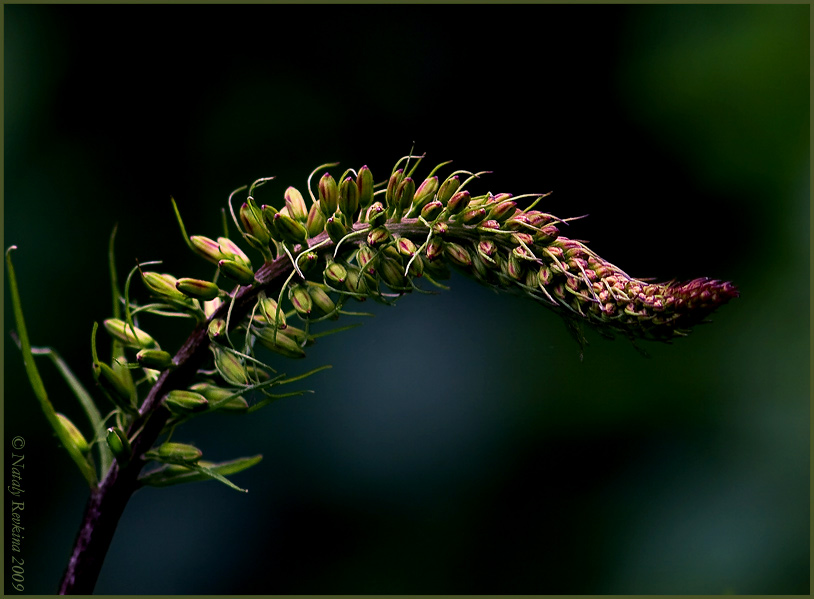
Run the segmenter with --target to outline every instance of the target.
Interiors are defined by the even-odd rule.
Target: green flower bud
[[[370,206],[366,214],[365,220],[373,227],[377,227],[385,224],[387,217],[384,206],[380,202],[376,201]]]
[[[438,237],[433,237],[428,244],[425,251],[426,256],[429,262],[432,262],[442,255],[443,251],[443,241]]]
[[[450,199],[454,196],[461,184],[457,175],[453,175],[453,176],[445,180],[438,191],[436,198],[439,201],[445,206],[447,205]]]
[[[157,343],[150,335],[138,328],[129,326],[125,321],[118,319],[111,318],[105,320],[103,324],[110,335],[128,347],[154,349],[160,349]]]
[[[386,284],[394,290],[399,290],[404,289],[407,283],[404,274],[404,269],[399,262],[390,258],[386,258],[381,261],[379,268],[379,273]]]
[[[312,204],[308,212],[306,223],[306,229],[309,237],[315,237],[321,233],[324,230],[326,222],[326,218],[319,207],[319,202],[317,202]]]
[[[458,244],[451,242],[446,242],[444,245],[444,251],[447,256],[452,262],[454,264],[463,267],[470,267],[472,264],[472,260],[468,251],[463,247]]]
[[[136,356],[137,361],[142,367],[163,370],[168,368],[172,368],[175,366],[170,353],[162,350],[144,349],[138,352]]]
[[[433,221],[439,215],[440,215],[444,207],[442,203],[437,200],[433,200],[425,205],[421,210],[421,215],[425,220],[429,221]]]
[[[251,262],[247,255],[232,241],[225,237],[218,237],[218,243],[224,259],[233,261],[243,266],[248,269],[252,268]]]
[[[540,244],[546,245],[555,241],[559,235],[559,230],[554,224],[544,225],[538,232],[533,235],[535,241]]]
[[[305,242],[308,236],[308,232],[304,225],[282,212],[278,212],[274,217],[274,222],[275,230],[283,241],[294,244],[301,244]]]
[[[280,309],[278,315],[278,304],[274,299],[266,297],[258,301],[258,308],[255,313],[254,320],[260,323],[265,323],[272,326],[277,325],[284,329],[286,325],[285,312]]]
[[[516,207],[516,202],[510,200],[506,200],[494,205],[489,212],[488,219],[495,220],[500,223],[504,222],[514,215],[517,210]]]
[[[313,306],[316,306],[319,310],[325,314],[331,314],[335,312],[336,306],[327,293],[319,286],[315,284],[310,284],[306,287],[311,298]]]
[[[312,251],[310,251],[305,253],[298,258],[298,264],[302,272],[305,273],[309,272],[318,262],[319,258],[318,254]]]
[[[301,222],[306,222],[308,211],[302,195],[295,187],[288,187],[284,194],[285,204],[291,218]]]
[[[341,211],[347,218],[348,224],[354,219],[360,203],[360,195],[358,185],[349,175],[339,186],[339,195],[338,206]]]
[[[400,215],[407,211],[414,201],[416,186],[414,180],[410,177],[406,177],[401,182],[396,190],[395,199],[396,212]]]
[[[507,266],[507,274],[512,278],[519,281],[523,278],[525,266],[524,265],[524,260],[519,258],[514,252],[510,252],[508,257]]]
[[[208,406],[208,400],[202,395],[193,391],[175,390],[171,390],[165,397],[165,405],[175,414],[182,415],[199,412],[206,410]]]
[[[225,257],[221,251],[219,244],[215,241],[203,236],[191,236],[190,239],[191,244],[200,255],[210,262],[217,264],[218,261],[224,259]]]
[[[202,455],[202,451],[194,446],[187,444],[170,442],[166,442],[159,446],[156,452],[148,452],[148,456],[155,456],[162,460],[177,462],[195,462],[199,460]]]
[[[501,226],[499,222],[495,220],[486,220],[479,224],[481,229],[500,230]]]
[[[336,182],[330,174],[326,172],[320,180],[318,184],[318,188],[320,209],[327,218],[331,216],[337,211],[339,194]]]
[[[226,323],[225,319],[220,318],[216,318],[209,322],[208,327],[208,335],[211,341],[215,341],[226,335]]]
[[[69,441],[81,453],[86,454],[91,448],[84,437],[77,427],[64,415],[58,412],[56,415],[61,425],[67,434]]]
[[[383,226],[372,229],[367,236],[367,242],[371,247],[375,247],[388,241],[390,237],[390,234],[387,228]]]
[[[432,228],[431,229],[433,234],[442,237],[447,233],[449,228],[448,224],[444,221],[439,221],[432,224]]]
[[[188,301],[188,298],[176,288],[176,278],[169,274],[161,274],[154,272],[142,272],[141,275],[145,286],[151,291],[153,295],[163,298],[175,300]]]
[[[433,199],[435,193],[438,189],[439,185],[437,176],[433,176],[424,180],[415,192],[412,204],[413,206],[412,211],[414,214],[420,212],[423,207]]]
[[[263,220],[261,212],[252,209],[248,203],[243,203],[239,211],[239,217],[247,234],[255,238],[261,247],[268,245],[271,238],[268,229]]]
[[[201,394],[208,400],[211,409],[214,405],[230,396],[234,395],[234,391],[224,388],[218,387],[210,383],[203,382],[191,385],[190,390]],[[246,400],[241,396],[237,396],[217,406],[218,410],[233,412],[242,412],[247,410],[249,406]]]
[[[482,207],[463,213],[462,218],[463,224],[471,226],[476,225],[480,223],[486,219],[487,215],[487,211]]]
[[[304,316],[309,316],[313,308],[313,304],[311,297],[306,288],[302,285],[293,285],[289,288],[288,295],[289,299],[298,313]]]
[[[361,271],[353,268],[348,268],[345,283],[346,289],[350,292],[356,294],[367,294],[367,289],[364,278],[362,276]],[[354,296],[357,301],[365,301],[365,296]]]
[[[519,212],[515,214],[505,222],[504,227],[507,230],[526,232],[527,233],[533,230],[526,225],[531,225],[529,218],[524,214]]]
[[[108,364],[100,362],[93,364],[93,370],[94,376],[98,383],[118,407],[128,410],[132,409],[134,402],[134,395],[133,391],[116,373]]]
[[[399,169],[393,173],[388,181],[385,196],[385,204],[389,210],[395,210],[397,203],[397,197],[396,193],[404,177],[403,169]]]
[[[372,173],[369,168],[365,165],[358,171],[356,183],[359,190],[359,205],[362,209],[366,209],[373,201],[374,193],[374,181]]]
[[[401,237],[396,240],[396,246],[400,254],[409,258],[413,256],[417,250],[417,249],[413,241],[408,238]]]
[[[229,278],[237,282],[242,285],[252,285],[254,282],[254,274],[251,268],[247,268],[245,265],[231,260],[221,260],[218,264],[221,272]]]
[[[261,208],[261,212],[264,224],[266,225],[270,238],[276,241],[281,241],[281,237],[274,227],[274,217],[279,211],[272,206],[264,205]]]
[[[447,210],[450,215],[456,215],[465,211],[471,200],[469,191],[464,190],[453,195],[447,203]]]
[[[237,386],[244,386],[249,383],[244,364],[242,359],[238,356],[216,344],[210,344],[209,347],[213,354],[216,368],[227,383]]]
[[[332,216],[327,219],[325,226],[325,230],[332,241],[336,243],[348,234],[348,230],[341,221],[334,216]]]
[[[343,284],[347,276],[347,271],[344,266],[336,262],[333,261],[329,262],[324,271],[324,275],[325,279],[336,285]]]
[[[106,440],[108,445],[117,461],[123,464],[127,463],[132,455],[132,449],[128,439],[124,432],[117,427],[111,427],[107,429]]]
[[[280,331],[275,332],[272,327],[266,327],[256,332],[257,336],[257,341],[266,348],[274,352],[290,358],[305,358],[305,353],[302,347],[292,338]]]
[[[498,248],[494,242],[490,240],[481,240],[477,246],[477,252],[484,264],[489,267],[495,269],[499,267],[499,263],[497,261]]]
[[[367,271],[371,274],[375,274],[375,251],[367,245],[362,244],[357,252],[356,257],[357,264],[361,267],[363,271]]]
[[[181,278],[176,281],[175,285],[178,291],[189,297],[204,300],[213,300],[219,296],[220,290],[216,284],[208,281],[190,278]]]

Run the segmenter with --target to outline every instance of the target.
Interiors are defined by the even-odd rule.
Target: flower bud
[[[192,445],[172,442],[167,442],[159,446],[156,452],[148,452],[147,457],[155,456],[162,460],[177,462],[196,462],[202,455],[202,451]]]
[[[301,222],[306,222],[308,211],[302,195],[295,187],[288,187],[284,195],[285,205],[291,218]]]
[[[301,244],[305,242],[308,236],[308,232],[304,225],[283,212],[279,212],[274,217],[274,226],[281,239],[286,242],[293,244]]]
[[[440,187],[437,193],[436,199],[446,206],[451,198],[454,196],[461,184],[457,175],[453,175],[453,176],[445,180],[443,184]]]
[[[341,211],[347,218],[346,222],[350,223],[354,220],[356,212],[358,211],[360,202],[359,195],[359,189],[352,177],[348,176],[341,183],[339,187],[339,195],[338,206]]]
[[[441,202],[437,200],[433,200],[425,205],[421,210],[421,215],[425,220],[429,221],[433,221],[442,211],[444,206]]]
[[[356,255],[356,259],[357,263],[363,271],[368,270],[371,274],[375,274],[375,253],[373,249],[368,246],[363,244],[360,247]]]
[[[550,269],[543,265],[538,272],[538,283],[541,288],[545,288],[549,287],[551,283],[553,278],[553,274]]]
[[[403,173],[403,169],[397,169],[391,176],[388,182],[385,195],[385,204],[389,210],[395,210],[397,203],[397,197],[396,193],[404,177]]]
[[[310,284],[306,287],[309,294],[313,305],[325,314],[332,314],[336,311],[336,306],[327,293],[317,284]]]
[[[257,341],[266,348],[274,352],[290,358],[305,358],[305,353],[302,347],[292,338],[280,331],[276,331],[271,327],[266,327],[257,331]]]
[[[476,225],[480,223],[486,219],[487,215],[487,211],[482,207],[466,212],[464,212],[462,216],[462,221],[464,225]]]
[[[145,332],[138,328],[129,326],[125,321],[119,319],[111,318],[105,320],[103,324],[110,335],[128,347],[154,349],[158,349],[159,347],[155,340]]]
[[[278,315],[278,304],[274,299],[266,297],[258,300],[258,308],[255,312],[254,320],[260,323],[265,323],[272,326],[277,325],[281,328],[286,328],[285,312],[280,309]]]
[[[519,281],[524,275],[524,260],[518,258],[514,252],[510,252],[508,257],[507,266],[507,274],[515,280]]]
[[[451,242],[444,243],[444,249],[446,256],[450,259],[452,263],[458,266],[467,268],[472,265],[472,260],[467,250],[458,244]]]
[[[400,215],[409,209],[413,203],[416,189],[414,180],[410,177],[407,177],[402,180],[397,189],[395,195],[395,200],[396,212]]]
[[[384,258],[380,263],[379,272],[384,282],[390,287],[395,290],[403,290],[407,283],[404,274],[404,269],[399,262],[390,258]]]
[[[486,239],[479,242],[477,246],[477,251],[479,256],[485,265],[491,268],[495,269],[499,267],[498,260],[497,262],[498,249],[496,245],[493,241]]]
[[[216,284],[208,281],[190,278],[182,278],[175,281],[175,286],[180,292],[189,297],[204,300],[213,300],[219,296],[220,290]]]
[[[367,236],[367,242],[369,246],[374,247],[379,245],[388,241],[390,237],[390,234],[387,228],[383,226],[372,229]]]
[[[304,316],[310,315],[313,307],[313,303],[307,289],[302,285],[293,285],[289,288],[288,295],[289,299],[298,313]]]
[[[69,441],[81,453],[85,454],[89,451],[90,447],[83,435],[75,425],[64,415],[58,412],[56,415],[60,423],[67,435]]]
[[[215,241],[203,236],[191,236],[190,239],[191,244],[200,255],[210,262],[217,264],[217,262],[225,257],[221,251],[219,244]]]
[[[187,301],[188,299],[184,294],[177,290],[175,277],[169,274],[161,274],[154,272],[142,272],[141,275],[145,285],[156,297],[174,300]]]
[[[326,222],[325,229],[332,242],[337,243],[348,234],[348,230],[336,216],[330,216]]]
[[[190,390],[201,394],[208,400],[210,407],[225,411],[234,412],[242,412],[247,410],[249,406],[246,400],[241,396],[237,396],[223,403],[217,404],[228,397],[234,395],[233,391],[229,389],[218,387],[210,383],[202,382],[191,385]]]
[[[239,211],[239,217],[246,233],[254,238],[260,247],[267,246],[271,239],[268,229],[262,218],[262,212],[251,208],[248,203],[243,203]]]
[[[440,221],[433,223],[431,229],[433,234],[442,237],[448,232],[449,226],[446,221]]]
[[[438,189],[439,185],[437,176],[433,176],[424,180],[418,188],[416,189],[412,204],[413,207],[412,212],[416,214],[420,212],[423,207],[433,199],[435,193]]]
[[[469,191],[464,190],[453,195],[449,200],[447,204],[447,210],[450,215],[454,215],[459,214],[465,211],[469,204],[471,199]]]
[[[408,238],[404,237],[399,237],[396,242],[396,246],[400,254],[409,258],[413,256],[417,250],[417,248],[412,240]]]
[[[372,173],[369,168],[365,164],[359,171],[357,175],[356,183],[359,190],[359,205],[362,209],[366,209],[373,201],[374,193],[374,181]]]
[[[336,212],[338,205],[338,200],[339,196],[336,182],[330,174],[326,172],[320,180],[318,184],[319,202],[321,209],[326,218],[331,216]]]
[[[233,261],[243,266],[248,269],[252,268],[251,262],[247,255],[232,241],[225,237],[218,237],[218,243],[224,259]]]
[[[137,361],[142,367],[160,370],[171,368],[175,366],[172,360],[172,356],[167,352],[162,350],[148,349],[143,349],[138,352],[136,356]]]
[[[135,389],[129,387],[116,373],[107,363],[93,363],[93,373],[98,383],[116,406],[127,412],[133,412],[136,398]]]
[[[221,260],[218,264],[221,272],[229,278],[237,282],[242,285],[250,285],[254,283],[254,275],[253,271],[242,264],[232,260]]]
[[[428,244],[425,251],[428,261],[432,262],[442,255],[443,251],[443,241],[438,237],[433,237]]]
[[[555,224],[544,225],[538,232],[536,232],[533,236],[536,242],[544,245],[551,243],[557,239],[559,235],[559,231]]]
[[[278,214],[278,210],[272,206],[266,205],[261,206],[261,212],[263,220],[267,228],[270,238],[276,241],[281,241],[281,237],[274,227],[274,216]]]
[[[240,357],[216,344],[210,344],[209,348],[212,352],[214,356],[214,361],[216,368],[225,381],[231,385],[240,386],[244,386],[248,384],[248,379],[243,361]]]
[[[106,439],[107,443],[110,448],[113,455],[117,461],[123,464],[130,460],[132,453],[132,449],[128,439],[124,432],[117,427],[111,427],[107,429]]]
[[[369,207],[365,218],[366,222],[370,223],[372,227],[377,227],[383,225],[386,221],[387,217],[384,206],[379,201],[375,202]]]
[[[325,227],[326,219],[319,206],[319,202],[317,202],[312,204],[308,212],[306,223],[306,229],[309,237],[315,237],[323,231]]]
[[[193,391],[177,390],[171,390],[165,397],[165,404],[171,412],[178,415],[182,415],[199,412],[206,410],[208,406],[208,402],[206,398],[199,393]]]
[[[333,284],[338,285],[343,284],[347,276],[347,271],[344,266],[336,262],[333,261],[329,262],[324,271],[324,277]]]
[[[368,291],[364,279],[362,276],[360,271],[356,269],[350,268],[347,271],[347,275],[345,281],[345,286],[348,291],[355,294],[364,294]],[[355,296],[356,301],[366,301],[364,296],[361,297]]]
[[[222,337],[226,335],[226,321],[221,318],[217,318],[209,322],[208,328],[208,335],[211,341],[215,341]]]

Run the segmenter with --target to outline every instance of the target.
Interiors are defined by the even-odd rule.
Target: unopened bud
[[[433,237],[428,244],[425,251],[428,261],[432,262],[442,255],[443,251],[443,241],[438,237]]]
[[[483,207],[464,212],[462,216],[462,220],[463,224],[472,226],[480,223],[486,219],[487,215],[487,211]]]
[[[265,327],[257,332],[257,339],[259,343],[268,349],[274,352],[290,358],[305,358],[305,353],[302,347],[291,337],[285,334],[281,330],[276,331],[271,327]]]
[[[359,206],[363,209],[365,209],[372,203],[374,195],[374,179],[371,171],[365,164],[359,171],[357,175],[356,183],[359,190]]]
[[[288,295],[289,299],[297,312],[302,315],[307,316],[311,313],[313,306],[312,300],[306,288],[302,285],[293,285],[289,288]]]
[[[94,376],[99,384],[116,406],[128,412],[132,412],[135,401],[135,393],[114,371],[108,364],[99,362],[93,365]]]
[[[406,177],[401,182],[396,190],[395,199],[396,212],[400,215],[402,214],[410,208],[414,201],[416,188],[414,180],[410,177]]]
[[[219,387],[210,383],[202,382],[191,385],[190,390],[201,394],[208,400],[210,408],[216,408],[220,410],[232,412],[242,412],[247,410],[249,406],[246,400],[241,396],[236,396],[224,402],[222,401],[234,395],[234,391],[224,388]]]
[[[405,237],[397,238],[396,245],[399,253],[404,256],[410,258],[416,253],[417,249],[414,243],[411,239]]]
[[[559,235],[559,231],[555,224],[549,224],[544,226],[537,232],[533,236],[536,242],[544,245],[551,243],[557,239]]]
[[[126,463],[130,458],[132,454],[132,449],[128,439],[124,432],[117,427],[111,427],[107,429],[106,438],[107,443],[110,448],[113,455],[119,463]]]
[[[264,205],[261,208],[262,217],[271,238],[277,241],[281,241],[281,237],[274,227],[274,216],[279,212],[274,206]]]
[[[105,320],[103,324],[110,335],[128,347],[155,349],[159,348],[157,343],[150,335],[138,328],[132,327],[122,320],[111,318]]]
[[[442,203],[437,200],[433,200],[425,205],[421,210],[421,215],[425,220],[429,221],[433,221],[442,211],[444,207]]]
[[[380,202],[376,201],[368,209],[365,218],[366,222],[370,223],[372,227],[377,227],[383,225],[386,221],[387,217],[384,206]]]
[[[309,237],[314,237],[320,234],[324,230],[326,219],[319,206],[319,202],[317,202],[312,204],[308,212],[306,223],[306,229]]]
[[[387,228],[383,226],[372,229],[369,233],[367,237],[367,242],[371,247],[375,247],[379,245],[388,241],[390,237],[390,234]]]
[[[230,260],[221,260],[218,264],[221,272],[229,278],[237,282],[242,285],[250,285],[254,283],[254,274],[251,269],[240,263]]]
[[[320,180],[318,184],[319,202],[321,209],[326,218],[331,216],[336,212],[338,205],[338,200],[339,196],[336,182],[330,174],[326,172]]]
[[[325,314],[330,314],[334,313],[336,309],[336,305],[327,293],[317,284],[308,284],[307,289],[312,301],[313,305]]]
[[[447,210],[450,215],[455,215],[465,211],[469,204],[471,199],[469,191],[464,190],[453,195],[447,203]]]
[[[218,318],[211,320],[208,326],[208,335],[210,340],[214,341],[220,338],[225,336],[226,332],[226,321],[221,318]]]
[[[524,260],[519,258],[514,252],[510,252],[508,257],[507,266],[507,274],[512,278],[518,281],[524,276]]]
[[[330,239],[335,243],[337,243],[348,234],[348,230],[336,216],[330,216],[326,222],[325,229]]]
[[[338,206],[341,211],[346,217],[348,223],[352,222],[359,207],[360,202],[359,195],[359,189],[352,177],[348,176],[343,180],[339,186],[339,195]]]
[[[281,310],[278,311],[278,304],[274,299],[266,297],[258,301],[258,308],[255,312],[254,320],[258,322],[265,323],[283,328],[286,326],[285,312]]]
[[[176,281],[175,285],[178,290],[188,297],[204,300],[213,300],[219,296],[220,290],[216,284],[208,281],[190,278],[181,278]]]
[[[375,271],[375,261],[374,263],[375,254],[374,250],[367,245],[362,244],[357,252],[356,257],[357,264],[364,270],[369,270],[372,275]]]
[[[189,299],[176,288],[176,278],[169,274],[161,274],[154,272],[142,272],[141,275],[145,285],[156,297],[174,300],[186,301]]]
[[[191,236],[190,239],[191,244],[200,255],[210,262],[217,264],[218,261],[224,258],[219,245],[216,241],[203,236]]]
[[[172,390],[165,396],[165,403],[172,413],[181,415],[199,412],[206,410],[208,406],[208,400],[202,395],[193,391],[177,390]]]
[[[395,210],[397,203],[397,195],[396,193],[404,177],[403,169],[397,169],[391,176],[388,182],[385,195],[385,204],[389,210]]]
[[[406,284],[404,273],[404,269],[399,262],[390,258],[384,258],[380,263],[378,271],[385,283],[394,290],[400,290],[404,288]]]
[[[454,196],[461,184],[457,174],[445,180],[441,185],[437,193],[436,199],[446,206],[451,198]]]
[[[344,266],[336,262],[331,261],[326,267],[324,271],[324,275],[325,279],[336,285],[343,284],[347,276],[347,271]]]
[[[267,227],[262,217],[262,213],[258,210],[254,209],[244,202],[239,211],[239,217],[246,233],[256,240],[256,242],[261,248],[269,244],[271,238]]]
[[[174,367],[171,354],[168,352],[162,350],[148,349],[143,349],[138,352],[136,356],[137,361],[142,367],[160,370]]]
[[[306,222],[308,211],[302,195],[295,187],[288,187],[284,195],[285,205],[291,218],[301,222]]]
[[[309,235],[305,226],[285,213],[279,212],[274,217],[274,226],[281,239],[286,242],[294,244],[303,244]]]
[[[424,180],[418,188],[416,189],[412,204],[413,206],[412,212],[415,214],[419,213],[424,206],[432,200],[439,186],[438,180],[437,176],[433,176]]]
[[[210,349],[214,356],[214,361],[216,368],[227,383],[238,386],[244,386],[249,383],[244,364],[241,358],[229,351],[216,344],[210,344]]]
[[[233,261],[243,266],[248,269],[251,269],[251,262],[247,255],[231,240],[225,237],[219,237],[218,242],[221,252],[225,259]]]
[[[451,242],[444,243],[444,249],[445,253],[452,263],[461,267],[468,268],[473,264],[468,250],[458,244]]]
[[[67,434],[68,442],[72,443],[74,447],[84,454],[89,451],[90,447],[83,435],[75,425],[64,415],[60,413],[56,413],[57,417],[64,430]]]
[[[159,446],[156,452],[148,452],[148,457],[154,455],[162,460],[177,462],[196,462],[202,455],[202,451],[194,446],[187,444],[170,442],[166,442]]]

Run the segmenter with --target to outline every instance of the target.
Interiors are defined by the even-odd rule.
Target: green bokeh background
[[[736,281],[742,295],[688,337],[670,345],[644,344],[646,359],[625,340],[607,341],[591,333],[584,359],[556,315],[525,299],[497,295],[458,275],[445,294],[407,297],[395,308],[365,305],[377,315],[352,331],[318,341],[304,364],[277,364],[293,374],[329,362],[334,368],[307,381],[315,395],[286,400],[248,417],[201,417],[177,439],[196,443],[214,460],[264,453],[261,465],[234,478],[247,496],[213,482],[136,493],[120,524],[96,589],[103,594],[297,593],[774,594],[809,592],[809,6],[197,6],[3,6],[5,43],[5,244],[20,247],[14,256],[32,343],[56,348],[91,388],[89,342],[92,323],[110,315],[105,251],[110,230],[118,222],[117,257],[121,274],[140,261],[163,259],[166,270],[180,276],[209,276],[212,270],[186,250],[167,200],[176,197],[190,233],[217,236],[228,192],[261,176],[278,176],[257,195],[279,203],[287,185],[305,186],[305,177],[320,162],[341,161],[343,168],[368,164],[379,181],[414,142],[432,164],[453,158],[455,168],[492,171],[481,191],[554,192],[544,206],[561,217],[590,214],[567,231],[634,275],[662,279],[707,276]],[[45,425],[8,332],[14,327],[5,286],[4,386],[6,477],[12,436],[25,437],[25,527],[26,593],[53,593],[71,548],[87,494],[81,478]],[[84,426],[78,406],[49,362],[39,363],[54,406]],[[152,330],[165,347],[176,347],[185,336],[184,323],[156,321]]]

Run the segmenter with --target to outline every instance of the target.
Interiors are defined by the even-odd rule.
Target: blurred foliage
[[[210,6],[180,7],[6,5],[5,16],[5,245],[16,244],[15,264],[33,345],[53,345],[89,387],[91,323],[109,316],[106,252],[109,232],[119,222],[117,253],[121,273],[139,261],[163,259],[166,272],[206,278],[212,270],[187,250],[174,224],[168,196],[176,197],[190,233],[216,236],[228,192],[261,176],[279,176],[258,192],[259,202],[280,202],[288,184],[301,187],[315,165],[339,159],[343,168],[368,164],[378,180],[413,143],[432,163],[453,159],[455,168],[492,171],[482,190],[553,193],[546,207],[561,217],[591,214],[567,232],[634,275],[661,279],[707,276],[735,280],[743,294],[688,338],[672,345],[647,345],[648,360],[623,340],[608,342],[592,334],[584,361],[556,316],[520,298],[497,296],[458,276],[439,297],[407,297],[394,309],[381,308],[361,328],[320,340],[301,370],[331,362],[335,368],[312,379],[315,395],[287,400],[248,417],[201,419],[186,433],[213,461],[263,452],[263,464],[235,480],[251,492],[243,498],[214,483],[139,491],[125,513],[96,590],[101,593],[554,593],[755,594],[809,592],[809,6],[472,6],[451,23],[448,7]],[[47,428],[10,337],[10,303],[5,289],[5,437],[26,437],[27,592],[53,593],[70,551],[85,499],[83,483]],[[42,363],[43,379],[56,408],[80,423],[80,410],[56,373]],[[165,348],[181,342],[188,332],[183,322],[153,333]]]

